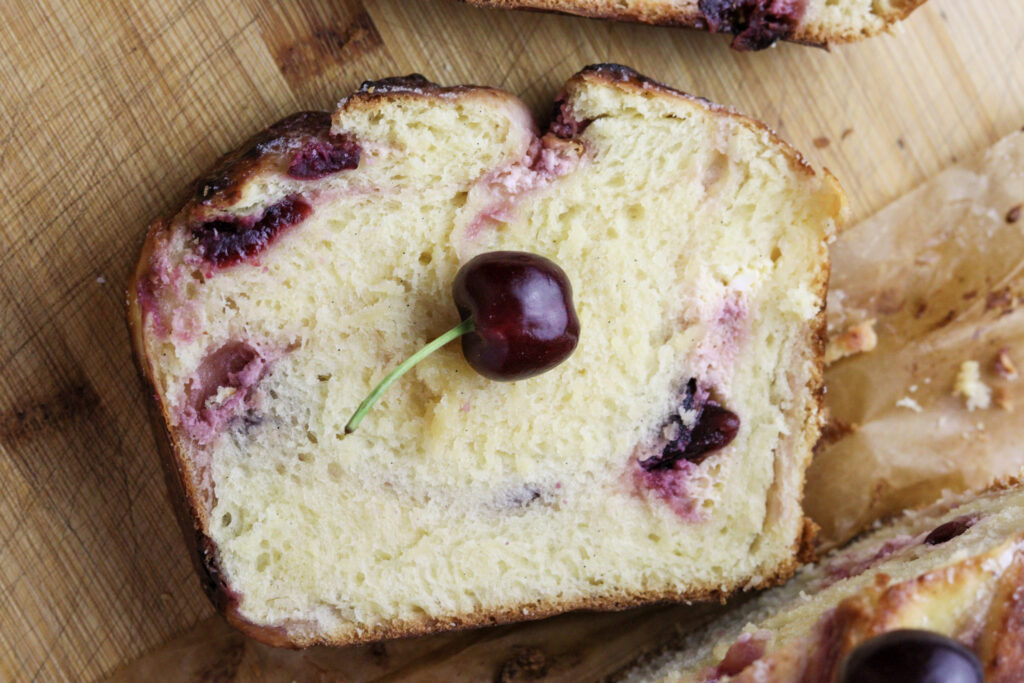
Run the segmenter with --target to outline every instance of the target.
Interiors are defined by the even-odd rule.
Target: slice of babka
[[[155,397],[173,485],[180,487],[187,535],[195,542],[206,588],[233,623],[268,642],[292,645],[352,642],[539,617],[577,608],[611,609],[666,599],[698,600],[777,582],[791,574],[806,533],[800,503],[805,470],[819,430],[824,295],[828,277],[827,243],[846,205],[830,174],[814,172],[795,151],[753,120],[648,80],[621,66],[586,68],[567,82],[548,132],[539,133],[526,106],[508,93],[481,87],[438,87],[417,76],[366,83],[333,113],[301,113],[274,126],[218,165],[178,214],[151,227],[127,296],[138,361]],[[579,320],[579,344],[565,362],[533,378],[504,383],[483,377],[468,365],[457,343],[444,347],[396,382],[352,435],[344,429],[355,408],[390,369],[461,320],[450,294],[456,274],[472,257],[497,250],[536,253],[559,265],[571,283]]]

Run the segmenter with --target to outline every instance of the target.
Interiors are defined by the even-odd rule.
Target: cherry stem
[[[368,412],[383,393],[396,381],[409,370],[432,353],[455,339],[475,330],[475,323],[473,318],[467,318],[459,324],[433,340],[411,356],[389,373],[371,392],[361,403],[344,428],[344,434],[352,434]]]

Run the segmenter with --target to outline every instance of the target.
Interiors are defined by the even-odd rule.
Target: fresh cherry
[[[460,267],[453,284],[453,297],[462,322],[425,346],[388,374],[361,404],[345,427],[345,434],[352,433],[381,394],[396,380],[429,354],[458,337],[462,337],[463,354],[472,368],[489,379],[508,381],[525,379],[549,370],[567,359],[576,347],[579,335],[579,322],[572,300],[572,287],[564,271],[557,265],[544,257],[527,252],[497,251],[479,255]]]
[[[982,667],[975,654],[957,641],[937,633],[922,630],[902,629],[887,632],[861,643],[846,658],[840,666],[838,683],[875,683],[899,681],[903,683],[983,683]]]
[[[461,317],[475,320],[475,330],[462,338],[463,352],[469,364],[480,374],[491,379],[505,381],[525,379],[549,370],[567,359],[578,343],[579,322],[573,306],[571,285],[564,271],[550,260],[531,253],[499,251],[480,254],[459,270],[453,285],[454,300]]]

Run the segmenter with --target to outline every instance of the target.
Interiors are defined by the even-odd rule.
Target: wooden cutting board
[[[108,3],[86,0],[4,0],[0,20],[0,452],[0,680],[93,680],[154,650],[148,662],[165,668],[123,670],[122,676],[171,678],[172,663],[199,662],[192,675],[223,680],[265,677],[366,679],[386,675],[436,680],[550,673],[566,679],[598,678],[666,630],[679,608],[559,620],[376,647],[292,655],[256,648],[220,625],[198,587],[167,500],[123,321],[123,286],[146,224],[184,201],[190,181],[220,154],[282,115],[303,108],[329,108],[364,79],[418,71],[443,84],[469,82],[505,87],[543,115],[560,83],[586,62],[617,61],[687,91],[728,104],[767,122],[817,164],[829,166],[848,190],[855,220],[866,216],[935,171],[1024,125],[1024,4],[1018,0],[932,0],[893,34],[829,52],[786,44],[757,55],[730,52],[726,39],[693,32],[538,14],[473,9],[447,0],[189,0]]]

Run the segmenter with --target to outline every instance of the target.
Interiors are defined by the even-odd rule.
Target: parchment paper
[[[1002,139],[973,161],[949,169],[846,232],[832,246],[833,272],[829,298],[830,337],[861,321],[876,319],[877,348],[835,362],[826,371],[826,405],[831,416],[808,476],[804,509],[821,527],[820,543],[824,548],[845,541],[880,518],[939,497],[943,490],[979,489],[1009,475],[1018,475],[1024,465],[1024,379],[1010,380],[995,365],[1000,350],[1024,371],[1024,210],[1018,208],[1024,201],[1024,131]],[[982,381],[993,394],[990,408],[968,411],[965,397],[952,392],[963,361],[978,361]]]

